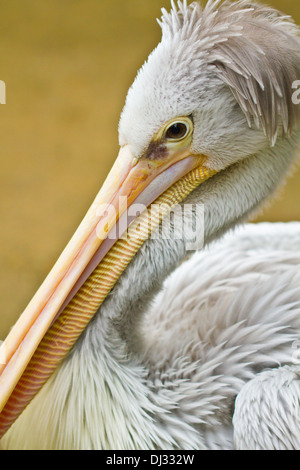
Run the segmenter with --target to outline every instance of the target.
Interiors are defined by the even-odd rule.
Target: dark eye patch
[[[165,157],[168,151],[168,150],[164,143],[160,141],[155,141],[150,143],[144,155],[144,158],[151,160],[153,160],[160,159]]]

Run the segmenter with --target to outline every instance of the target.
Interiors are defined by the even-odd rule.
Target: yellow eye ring
[[[178,142],[184,140],[192,134],[193,130],[193,125],[192,120],[188,117],[181,117],[168,123],[165,127],[164,136],[163,134],[164,139],[170,142]]]
[[[186,124],[187,123],[179,122],[174,122],[176,123],[170,125],[166,131],[165,136],[168,140],[180,140],[184,138],[187,134],[189,129],[188,128]]]

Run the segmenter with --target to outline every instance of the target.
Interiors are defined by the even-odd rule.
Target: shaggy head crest
[[[178,2],[176,6],[173,0],[171,12],[162,9],[162,18],[158,21],[162,29],[162,43],[171,42],[184,45],[192,43],[198,57],[205,58],[205,63],[231,90],[240,107],[244,113],[250,126],[255,122],[256,126],[261,128],[274,146],[280,129],[284,136],[289,134],[299,122],[299,107],[292,103],[293,83],[300,78],[300,44],[298,36],[299,30],[290,17],[268,7],[242,0],[233,3],[227,0],[209,0],[204,9],[197,1],[187,5],[186,0]]]

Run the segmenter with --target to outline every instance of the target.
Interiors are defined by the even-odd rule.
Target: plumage
[[[194,37],[194,47],[201,50],[201,55],[205,61],[215,69],[219,78],[229,86],[239,104],[245,113],[250,127],[254,119],[274,144],[281,124],[282,124],[284,133],[289,132],[294,126],[298,108],[292,106],[290,98],[290,85],[299,75],[299,65],[292,60],[293,51],[299,51],[299,43],[289,34],[295,32],[295,28],[288,18],[260,5],[250,4],[248,8],[241,8],[241,3],[221,4],[217,1],[210,3],[201,16],[200,11],[200,5],[195,2],[189,11],[184,4],[179,6],[179,14],[168,15],[165,11],[161,23],[164,36],[171,40],[176,41],[176,36],[180,35],[180,40],[183,44],[184,39]],[[274,107],[278,109],[278,113],[273,112]],[[216,6],[220,8],[215,15]],[[265,20],[267,16],[269,20],[269,25]],[[289,58],[288,48],[292,52]],[[281,122],[276,119],[281,116]],[[276,30],[272,27],[276,24]],[[262,44],[262,33],[264,36]]]
[[[188,203],[190,210],[183,221],[189,228],[182,233],[172,218],[166,219],[164,227],[173,237],[151,236],[136,254],[70,353],[1,441],[5,448],[94,449],[300,449],[299,402],[300,398],[298,345],[300,325],[300,223],[240,225],[261,206],[286,178],[296,161],[299,142],[299,108],[292,103],[292,83],[299,77],[300,61],[298,30],[291,19],[270,8],[243,0],[234,3],[209,0],[204,10],[198,3],[174,2],[170,12],[163,11],[161,20],[162,40],[139,72],[128,94],[119,125],[120,146],[129,148],[137,161],[146,160],[155,150],[153,138],[165,123],[182,115],[193,122],[191,153],[205,155],[205,166],[217,172],[189,194],[181,204],[182,210]],[[204,247],[196,252],[189,250],[190,230],[198,217],[202,218]],[[166,151],[157,155],[157,159],[164,159]],[[204,209],[199,217],[198,206]]]

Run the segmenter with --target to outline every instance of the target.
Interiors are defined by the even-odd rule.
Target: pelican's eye
[[[181,116],[168,122],[163,126],[159,132],[156,137],[157,140],[161,140],[165,141],[166,145],[175,145],[178,143],[179,145],[188,144],[191,140],[193,132],[193,121],[191,116]]]
[[[187,135],[189,131],[188,125],[186,123],[182,122],[176,122],[172,124],[171,124],[166,131],[165,135],[166,139],[174,141],[175,140],[179,140],[184,139]]]

